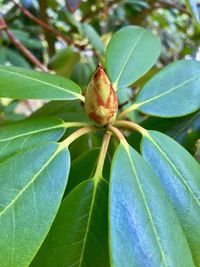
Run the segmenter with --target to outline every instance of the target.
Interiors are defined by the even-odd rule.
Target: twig
[[[0,15],[0,29],[5,31],[7,35],[11,42],[12,43],[20,50],[23,55],[37,67],[46,72],[48,72],[48,68],[44,65],[28,50],[13,34],[9,29],[4,19]]]
[[[42,20],[36,17],[25,8],[21,5],[16,2],[15,0],[11,0],[21,11],[25,16],[32,20],[43,28],[47,31],[55,35],[57,38],[62,40],[69,45],[73,45],[75,47],[80,50],[84,50],[85,46],[76,44],[72,39],[67,36],[62,34],[59,30],[55,29],[46,23]]]

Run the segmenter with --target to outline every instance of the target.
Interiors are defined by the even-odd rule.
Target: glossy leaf
[[[110,42],[107,48],[106,55],[106,67],[107,73],[110,79],[116,88],[122,88],[126,87],[134,82],[146,73],[153,65],[156,61],[159,56],[161,49],[161,45],[159,39],[150,32],[149,31],[137,26],[130,26],[122,29],[115,33]]]
[[[95,179],[91,179],[81,183],[73,190],[69,194],[64,200],[56,218],[48,235],[39,252],[30,267],[46,266],[44,267],[53,267],[57,266],[62,267],[66,266],[93,267],[105,267],[109,266],[107,227],[107,196],[108,186],[106,181],[102,178],[96,183]]]
[[[99,148],[96,148],[89,150],[82,154],[72,162],[70,171],[68,184],[66,189],[66,193],[70,192],[75,187],[82,182],[87,179],[92,178],[93,175],[95,170],[98,157],[99,153]],[[80,172],[81,170],[81,174],[80,176]]]
[[[177,124],[172,127],[169,128],[164,132],[171,137],[187,149],[190,153],[194,154],[195,148],[195,144],[200,135],[200,111],[199,111],[186,117],[180,118],[178,118],[180,121],[176,123]]]
[[[96,31],[91,25],[84,23],[83,25],[82,23],[82,28],[83,32],[88,39],[89,41],[96,50],[102,53],[104,52],[105,48],[105,47],[100,37]]]
[[[62,77],[54,75],[26,69],[15,67],[10,67],[0,66],[0,96],[9,98],[30,99],[36,99],[67,100],[78,99],[76,98],[82,99],[81,92],[81,90],[78,85],[71,81]]]
[[[183,227],[195,261],[196,266],[200,266],[200,210],[200,166],[194,158],[182,147],[171,138],[161,133],[154,131],[148,131],[149,135],[145,136],[142,145],[142,150],[145,160],[149,163],[156,174],[159,181],[166,192],[174,207]]]
[[[194,19],[197,23],[200,27],[200,16],[198,7],[197,2],[197,0],[185,0],[185,3],[187,7],[190,11]]]
[[[28,48],[33,49],[43,49],[43,46],[41,41],[38,37],[38,39],[32,38],[31,37],[29,33],[21,30],[15,29],[11,29],[12,34],[21,42]],[[6,42],[10,43],[11,41],[5,32],[2,33],[3,38]]]
[[[74,67],[76,63],[79,59],[79,53],[75,52],[73,48],[72,47],[68,47],[66,48],[61,50],[54,55],[51,59],[49,65],[50,69],[54,70],[56,73],[57,74],[64,77],[69,78],[71,77]]]
[[[200,78],[200,62],[193,60],[180,60],[166,67],[157,74],[142,88],[137,97],[136,102],[139,108],[139,110],[145,113],[162,117],[173,117],[182,116],[193,112],[200,108],[200,92],[199,88]]]
[[[30,65],[26,59],[18,53],[11,49],[5,47],[1,47],[0,50],[0,64],[5,64],[7,62],[11,63],[12,65],[26,68],[30,68]]]
[[[31,117],[50,116],[55,116],[60,118],[67,122],[80,121],[89,121],[89,119],[84,112],[82,105],[81,105],[79,100],[69,101],[65,100],[67,101],[51,101],[44,105],[39,109],[31,115]]]
[[[191,254],[184,233],[171,205],[162,189],[156,180],[155,176],[149,166],[135,150],[129,146],[125,147],[120,145],[113,160],[111,173],[110,192],[109,202],[110,208],[110,241],[111,261],[113,267],[125,267],[146,266],[150,267],[171,266],[171,267],[180,266],[184,267],[194,266]]]
[[[67,149],[61,149],[57,143],[47,143],[42,145],[33,147],[29,149],[21,151],[0,164],[0,204],[1,202],[0,211],[0,261],[2,267],[12,266],[19,267],[28,267],[46,236],[57,212],[67,182],[67,178],[69,170],[70,158],[69,153]]]
[[[56,141],[64,134],[65,130],[64,126],[63,121],[57,118],[51,117],[39,117],[41,118],[28,119],[5,126],[0,128],[0,161],[4,160],[11,155],[16,152],[24,148],[32,146],[41,142],[48,141]]]

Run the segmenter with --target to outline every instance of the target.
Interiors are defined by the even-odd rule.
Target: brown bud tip
[[[116,116],[118,108],[118,101],[116,93],[111,84],[102,66],[99,64],[94,74],[89,83],[88,87],[86,91],[85,102],[84,108],[86,113],[90,118],[92,120],[96,123],[97,126],[102,127],[113,124],[116,118]]]

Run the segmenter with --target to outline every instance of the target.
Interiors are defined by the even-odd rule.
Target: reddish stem
[[[48,72],[48,68],[41,63],[24,45],[15,37],[8,27],[4,19],[0,16],[0,30],[4,30],[6,33],[11,42],[12,43],[18,48],[25,57],[29,60],[37,67],[46,72]]]
[[[62,40],[69,45],[72,45],[80,50],[82,50],[86,47],[85,46],[79,45],[75,43],[74,42],[72,39],[67,36],[62,34],[59,30],[55,29],[40,19],[36,17],[32,14],[25,8],[21,5],[19,4],[14,0],[11,1],[21,10],[21,11],[25,16],[32,20],[43,28],[47,31],[53,34],[58,38]]]

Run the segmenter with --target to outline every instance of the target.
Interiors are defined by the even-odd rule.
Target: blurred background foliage
[[[0,25],[0,64],[17,66],[25,68],[35,68],[35,64],[16,44],[5,29],[9,29],[16,40],[26,47],[32,55],[47,67],[49,71],[73,80],[80,85],[84,93],[90,78],[95,69],[98,62],[104,63],[104,54],[105,48],[114,32],[127,25],[137,25],[147,28],[160,38],[162,42],[162,52],[158,62],[146,75],[125,90],[119,90],[119,108],[123,109],[131,104],[138,90],[162,67],[181,58],[200,60],[200,21],[199,17],[200,1],[196,0],[182,0],[177,1],[163,0],[158,1],[152,0],[107,0],[103,1],[79,0],[23,0],[19,1],[5,0],[0,0],[0,14],[7,26]],[[3,99],[0,102],[0,123],[4,124],[30,116],[51,115],[58,116],[65,120],[87,120],[79,102],[53,101],[49,103],[42,101],[26,101]],[[181,143],[194,155],[199,159],[199,144],[198,139],[200,135],[200,112],[182,118],[168,119],[148,117],[136,111],[129,114],[129,119],[141,124],[148,129],[155,129],[163,132],[171,136]],[[139,149],[134,140],[140,137],[134,134],[129,137],[131,144]],[[98,140],[90,140],[90,142],[96,142],[98,147]],[[87,149],[83,145],[83,150]]]

